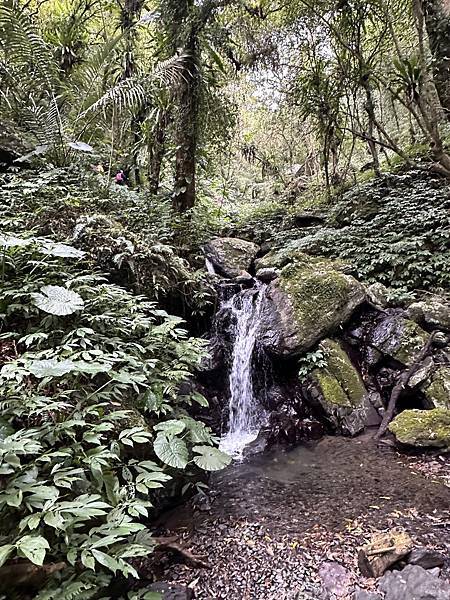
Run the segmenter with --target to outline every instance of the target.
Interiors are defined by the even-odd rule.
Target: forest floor
[[[450,457],[434,456],[403,456],[390,447],[377,447],[368,436],[355,439],[327,437],[313,447],[300,447],[287,452],[277,451],[252,457],[240,464],[235,464],[213,478],[208,497],[168,514],[165,523],[168,532],[176,532],[193,554],[202,555],[210,565],[209,569],[194,569],[183,564],[168,564],[164,579],[170,582],[184,583],[194,590],[196,599],[263,600],[322,600],[351,598],[356,586],[371,590],[376,581],[362,578],[357,569],[357,550],[376,532],[402,526],[418,545],[437,549],[450,557]],[[334,592],[325,591],[320,578],[336,562],[348,571],[336,584]],[[450,578],[450,559],[441,573],[444,578]]]

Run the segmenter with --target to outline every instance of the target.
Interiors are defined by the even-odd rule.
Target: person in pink
[[[119,170],[115,176],[115,183],[119,185],[125,185],[126,181],[126,179],[125,174],[123,170]]]

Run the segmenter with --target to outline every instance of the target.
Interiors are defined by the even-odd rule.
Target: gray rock
[[[299,355],[307,351],[322,339],[331,333],[340,325],[348,320],[356,309],[366,298],[364,286],[351,276],[336,270],[333,261],[303,256],[297,256],[295,263],[283,269],[279,278],[271,282],[267,289],[265,302],[260,315],[260,343],[270,354],[286,357]]]
[[[278,273],[276,269],[274,268],[260,268],[256,273],[256,278],[265,283],[269,283],[274,280],[278,277]]]
[[[367,291],[368,299],[376,306],[382,308],[386,308],[389,304],[389,289],[382,284],[377,282],[372,284],[368,286]]]
[[[340,564],[335,562],[324,562],[319,569],[319,576],[323,586],[327,592],[338,598],[343,597],[348,595],[352,584],[352,580],[350,572]]]
[[[381,579],[379,583],[379,590],[385,593],[385,600],[449,600],[450,596],[450,584],[432,574],[428,571],[417,565],[408,565],[401,571],[397,571],[387,572]]]
[[[215,238],[207,243],[204,247],[205,256],[212,264],[217,272],[224,277],[234,278],[240,276],[242,271],[249,271],[259,249],[257,245],[248,241],[236,238]]]
[[[236,283],[247,286],[253,286],[255,282],[254,278],[249,273],[245,271],[241,271],[241,273],[236,277],[235,278]]]
[[[434,550],[426,548],[415,548],[408,557],[406,561],[410,564],[420,566],[425,569],[433,569],[436,567],[442,567],[444,564],[444,557],[438,552]]]
[[[427,403],[427,408],[439,408],[450,409],[450,366],[442,365],[435,370],[429,378],[427,382],[421,387],[425,395]]]
[[[429,376],[432,372],[435,366],[432,357],[427,357],[422,363],[415,373],[411,376],[408,382],[408,386],[412,388],[424,382]]]
[[[446,330],[450,330],[450,304],[446,299],[438,296],[432,296],[422,301],[411,304],[408,308],[408,313],[411,319],[423,325],[423,323],[432,327],[442,328]]]
[[[380,319],[370,333],[367,340],[371,345],[377,349],[373,354],[373,358],[370,362],[377,362],[383,354],[389,356],[406,366],[410,366],[416,359],[418,355],[429,338],[429,334],[422,329],[414,322],[406,318],[397,312],[391,311]]]

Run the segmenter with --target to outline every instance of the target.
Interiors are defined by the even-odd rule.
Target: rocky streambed
[[[215,476],[207,495],[198,497],[182,509],[177,509],[165,517],[165,530],[181,536],[184,545],[209,563],[210,568],[193,569],[183,564],[168,563],[164,579],[176,585],[186,585],[196,599],[267,600],[296,599],[301,600],[370,599],[362,592],[376,589],[376,581],[362,576],[358,568],[358,550],[377,532],[403,528],[412,538],[415,546],[438,551],[446,559],[438,580],[450,599],[450,585],[446,584],[450,577],[450,489],[447,485],[450,477],[450,459],[446,457],[407,457],[384,445],[377,448],[370,435],[357,438],[327,437],[315,445],[298,447],[290,451],[275,450],[265,454],[255,455]],[[388,596],[393,600],[413,600],[405,590],[404,595]],[[417,600],[436,598],[418,595]]]

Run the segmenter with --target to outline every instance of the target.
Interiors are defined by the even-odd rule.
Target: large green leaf
[[[192,449],[200,456],[195,456],[194,459],[195,464],[205,471],[212,471],[221,470],[230,464],[232,459],[229,455],[212,446],[196,446]]]
[[[80,295],[66,288],[59,286],[48,285],[41,288],[41,292],[32,294],[33,300],[35,305],[42,310],[47,313],[60,316],[65,315],[69,315],[84,308],[84,302]]]
[[[60,377],[74,370],[75,364],[69,360],[58,361],[57,359],[49,359],[47,360],[36,360],[31,362],[28,366],[28,370],[37,378],[54,377]]]
[[[175,436],[183,432],[186,426],[184,422],[180,420],[172,419],[174,420],[169,420],[158,424],[154,426],[154,430],[163,432],[165,434],[169,437],[171,436]]]
[[[86,253],[71,246],[60,243],[47,242],[41,246],[41,250],[44,254],[65,258],[83,258]]]
[[[49,548],[48,540],[41,536],[36,536],[28,535],[21,538],[16,544],[17,549],[19,553],[36,565],[42,565],[45,558],[46,552]]]
[[[154,450],[159,459],[171,467],[184,469],[187,466],[189,458],[188,453],[188,449],[184,441],[176,437],[167,437],[164,433],[159,433],[154,442]]]

